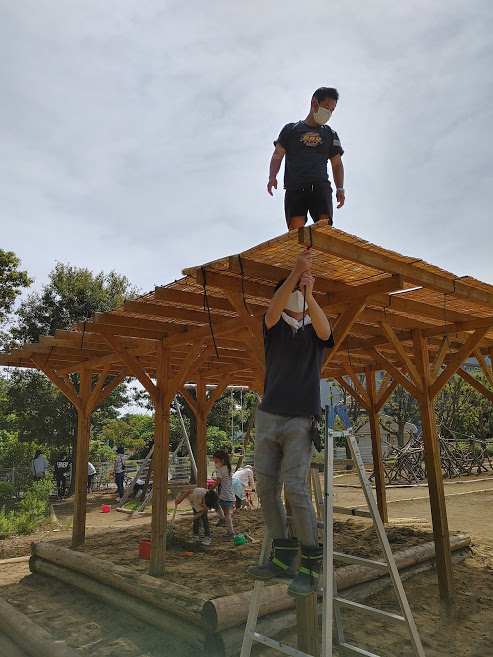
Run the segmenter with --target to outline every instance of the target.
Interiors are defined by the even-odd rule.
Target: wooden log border
[[[245,622],[247,618],[252,592],[248,591],[207,601],[203,606],[202,615],[203,623],[210,633],[220,632]],[[295,606],[295,599],[287,595],[285,584],[275,584],[264,588],[259,613],[259,617],[271,614]],[[356,565],[350,565],[336,569],[336,583],[339,591],[346,589],[359,583],[381,578],[386,575],[379,570]],[[394,554],[394,559],[399,570],[418,563],[426,561],[435,557],[435,548],[434,541],[403,550]],[[459,534],[450,538],[452,551],[470,546],[471,540],[467,534]]]
[[[7,637],[7,641],[2,642],[8,646],[10,642],[15,644],[34,657],[77,657],[79,653],[77,653],[64,642],[60,640],[57,640],[44,629],[24,614],[0,598],[0,629]],[[23,654],[18,649],[17,654]],[[1,653],[8,655],[13,653]]]
[[[169,632],[192,645],[218,657],[233,657],[241,645],[252,592],[250,591],[211,600],[184,586],[168,582],[61,546],[51,541],[32,544],[31,570],[55,577],[82,590],[106,603],[128,611],[163,631]],[[286,584],[274,584],[265,587],[259,612],[258,631],[273,635],[293,626],[296,621],[295,600],[286,594]],[[390,577],[377,570],[354,565],[337,568],[336,575],[338,591],[345,590],[345,597],[359,591],[360,599],[364,599],[389,583]],[[435,547],[433,541],[395,553],[394,557],[402,579],[435,566]],[[458,560],[470,555],[471,538],[466,533],[450,537],[452,551]]]

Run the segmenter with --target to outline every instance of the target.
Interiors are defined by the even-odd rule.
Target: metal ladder
[[[311,477],[318,509],[323,499],[324,522],[318,522],[318,526],[323,528],[323,542],[324,546],[322,582],[323,597],[322,612],[322,657],[332,657],[332,625],[335,620],[335,643],[338,649],[339,657],[380,657],[376,654],[345,642],[341,610],[350,609],[381,618],[396,624],[406,625],[415,657],[426,657],[422,645],[377,507],[355,437],[350,431],[346,437],[365,497],[369,510],[354,509],[333,506],[333,473],[334,463],[332,435],[328,428],[328,407],[326,407],[326,432],[324,468],[324,484],[325,496],[322,494],[319,477]],[[349,600],[340,596],[337,590],[333,568],[334,560],[375,568],[389,574],[392,582],[402,615],[395,614]],[[372,518],[385,561],[370,560],[333,551],[333,512],[362,516]],[[255,581],[240,657],[250,657],[253,642],[257,642],[294,657],[314,657],[305,652],[256,632],[256,627],[264,582]],[[264,538],[259,564],[267,564],[271,540],[266,530]],[[328,590],[332,590],[332,597],[327,596]]]

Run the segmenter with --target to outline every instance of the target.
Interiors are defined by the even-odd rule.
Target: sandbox
[[[214,527],[211,546],[191,545],[189,520],[181,517],[175,525],[175,537],[167,552],[167,572],[164,578],[147,576],[148,560],[139,558],[139,541],[150,536],[150,528],[139,526],[122,530],[101,532],[87,536],[86,544],[77,551],[69,550],[67,540],[33,543],[32,570],[61,580],[134,615],[161,630],[174,634],[191,645],[217,657],[231,657],[238,654],[243,635],[253,583],[246,574],[246,566],[259,560],[260,542],[236,546],[222,537],[223,529]],[[387,534],[403,579],[434,565],[434,545],[431,531],[418,522],[387,527]],[[294,600],[286,595],[286,584],[273,583],[265,587],[259,618],[259,631],[274,635],[293,626],[295,617]],[[355,519],[334,522],[334,549],[368,558],[380,557],[380,553],[375,533],[368,521]],[[364,567],[351,565],[336,568],[338,590],[345,590],[345,596],[360,601],[383,586],[388,585],[388,576]],[[258,511],[250,511],[238,519],[238,531],[249,529],[257,540],[262,538],[263,523]],[[470,538],[463,533],[451,537],[452,549],[457,558],[464,558],[469,550]],[[193,551],[193,558],[184,557],[186,551]]]

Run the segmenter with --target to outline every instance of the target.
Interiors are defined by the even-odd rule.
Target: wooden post
[[[443,599],[452,599],[455,595],[455,590],[453,578],[450,542],[441,466],[440,451],[437,432],[435,411],[430,390],[431,377],[427,341],[424,337],[421,329],[415,329],[413,334],[415,362],[423,382],[422,391],[417,391],[417,399],[419,404],[422,427],[430,502],[435,546],[436,552],[437,572],[440,596]]]
[[[170,407],[168,390],[170,382],[171,364],[170,352],[160,344],[157,351],[156,378],[157,398],[155,402],[155,427],[154,450],[152,459],[153,463],[153,495],[151,529],[151,548],[149,574],[154,576],[163,575],[165,571],[166,550],[167,512],[169,441],[169,431]]]
[[[383,523],[388,522],[388,512],[386,500],[386,493],[382,450],[381,441],[381,435],[379,419],[379,413],[376,407],[377,396],[376,387],[376,373],[372,371],[369,367],[365,367],[366,389],[369,400],[369,421],[371,433],[373,463],[375,480],[378,510]]]
[[[318,638],[318,619],[317,594],[313,593],[307,598],[302,599],[296,598],[297,639],[297,646],[299,650],[314,657],[320,657],[320,642]],[[288,501],[285,497],[285,506],[287,515],[292,517],[292,508]],[[295,524],[291,523],[289,528],[291,535],[294,539],[297,535]],[[298,561],[300,557],[300,553],[298,553]]]
[[[207,482],[207,420],[206,397],[206,385],[204,380],[199,378],[197,381],[196,391],[198,411],[197,416],[197,447],[196,454],[197,476],[197,486],[206,488]]]
[[[77,447],[74,506],[72,541],[72,549],[84,544],[85,538],[86,509],[87,501],[87,467],[89,455],[90,427],[91,406],[88,404],[91,394],[92,373],[89,369],[82,368],[80,375],[79,400],[80,404],[77,408],[78,414]]]

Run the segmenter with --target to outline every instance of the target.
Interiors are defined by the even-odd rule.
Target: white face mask
[[[303,295],[301,291],[295,290],[290,296],[287,304],[285,309],[291,311],[291,312],[302,313],[304,308],[307,309],[307,305],[304,301]]]
[[[326,124],[329,120],[331,116],[332,112],[326,108],[319,105],[318,110],[313,112],[313,117],[315,121],[318,125],[322,125]]]

